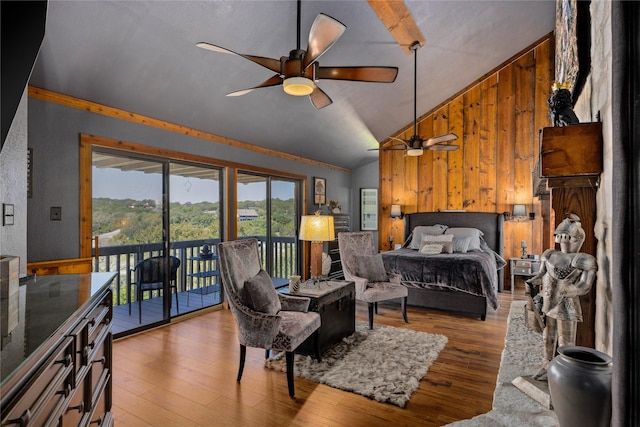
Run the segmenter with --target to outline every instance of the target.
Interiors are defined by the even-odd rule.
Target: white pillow
[[[423,235],[420,248],[421,252],[423,247],[426,245],[440,244],[441,248],[441,253],[453,253],[453,240],[454,236],[450,234],[446,234],[444,235],[433,236],[429,235]]]
[[[413,229],[412,234],[412,238],[411,242],[409,246],[410,249],[420,249],[420,244],[424,235],[429,235],[433,236],[442,235],[447,229],[447,225],[436,224],[435,225],[425,226],[417,226]]]
[[[467,250],[470,251],[481,251],[481,244],[480,239],[484,234],[482,231],[476,228],[460,227],[454,227],[446,229],[446,234],[453,234],[455,237],[460,238],[470,237],[470,241]],[[454,245],[455,248],[455,242]]]
[[[439,254],[443,252],[443,244],[440,244],[430,243],[428,244],[424,244],[420,250],[421,253],[424,254],[430,255],[435,254]]]

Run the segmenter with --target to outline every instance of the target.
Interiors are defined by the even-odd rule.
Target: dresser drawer
[[[12,409],[2,421],[2,426],[21,425],[57,425],[59,417],[63,412],[65,402],[73,391],[74,373],[73,353],[75,346],[73,338],[69,337],[63,341],[59,348],[44,364],[36,380],[19,399]]]

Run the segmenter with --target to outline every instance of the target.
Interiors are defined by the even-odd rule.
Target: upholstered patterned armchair
[[[276,291],[270,277],[261,267],[261,261],[258,250],[258,240],[253,238],[218,243],[218,252],[220,267],[220,274],[226,297],[238,326],[240,347],[240,363],[237,379],[240,383],[244,366],[247,346],[266,349],[268,354],[269,350],[284,351],[286,355],[286,369],[289,395],[294,398],[293,366],[294,352],[309,336],[313,336],[316,352],[316,358],[320,360],[317,337],[317,331],[321,324],[319,313],[307,311],[310,302],[309,298],[284,295]]]
[[[408,293],[407,288],[400,283],[401,276],[394,273],[386,273],[381,255],[378,254],[373,241],[373,234],[369,232],[342,232],[338,234],[339,251],[345,279],[355,282],[356,299],[368,303],[369,329],[373,328],[374,309],[377,314],[377,302],[400,298],[402,313],[405,322],[409,323],[406,312],[406,304]]]

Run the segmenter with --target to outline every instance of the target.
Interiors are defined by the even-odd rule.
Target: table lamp
[[[522,253],[521,258],[527,258],[527,242],[524,240],[521,241],[521,245]]]
[[[333,216],[322,216],[319,211],[314,215],[303,215],[301,219],[299,239],[305,241],[311,241],[311,255],[310,259],[311,269],[311,278],[316,281],[322,276],[322,253],[324,241],[331,241],[335,239],[334,226],[334,220]]]

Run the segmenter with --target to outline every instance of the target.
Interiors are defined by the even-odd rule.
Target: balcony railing
[[[163,243],[157,243],[113,246],[99,247],[97,259],[93,250],[93,272],[115,272],[118,276],[113,280],[114,306],[126,304],[135,301],[135,295],[132,291],[133,269],[137,263],[147,258],[162,255]],[[219,284],[218,277],[218,263],[216,255],[211,259],[203,260],[198,257],[202,245],[208,244],[214,252],[221,239],[204,239],[200,240],[180,241],[171,243],[170,255],[177,257],[180,261],[177,278],[177,284],[178,292],[201,290],[205,287]],[[265,236],[250,236],[259,239],[259,250],[263,266],[266,266],[266,251],[270,251],[272,255],[272,278],[286,278],[296,273],[297,239],[293,237],[271,237],[271,247],[267,248]]]

